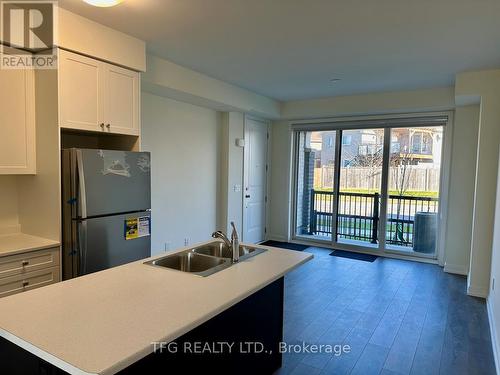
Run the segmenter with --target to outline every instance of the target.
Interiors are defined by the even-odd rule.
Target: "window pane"
[[[438,215],[439,190],[441,169],[441,157],[443,142],[443,127],[409,127],[391,129],[391,152],[389,166],[389,198],[387,204],[386,248],[393,250],[409,252],[415,255],[423,254],[434,255],[436,247]]]
[[[337,227],[337,242],[368,246],[375,246],[378,242],[378,229],[380,196],[383,154],[384,129],[361,129],[359,130],[343,130],[343,139],[350,139],[349,144],[343,142],[341,152],[340,187]]]
[[[336,131],[316,131],[312,132],[302,131],[297,133],[297,167],[296,222],[295,234],[297,236],[331,241],[334,200],[333,193],[335,161],[335,147]]]

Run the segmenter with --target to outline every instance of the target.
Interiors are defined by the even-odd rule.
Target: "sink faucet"
[[[232,230],[231,236],[231,240],[221,231],[216,231],[212,233],[212,237],[214,238],[218,238],[222,239],[228,248],[232,250],[232,262],[235,263],[239,261],[239,240],[237,231],[234,222],[231,222]]]
[[[212,233],[212,235],[213,238],[219,238],[223,240],[228,247],[232,249],[232,244],[230,240],[228,238],[222,231],[219,230]]]
[[[239,261],[239,239],[237,231],[234,222],[231,221],[232,230],[231,237],[232,251],[233,255],[232,259],[233,263],[235,263]]]

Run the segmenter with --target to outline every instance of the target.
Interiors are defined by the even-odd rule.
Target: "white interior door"
[[[245,123],[244,173],[243,218],[243,241],[251,243],[257,243],[265,240],[266,229],[266,211],[267,189],[267,160],[268,138],[268,124],[262,121],[246,118]]]

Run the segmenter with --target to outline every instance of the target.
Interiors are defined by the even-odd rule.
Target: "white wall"
[[[416,112],[425,111],[442,111],[454,108],[455,104],[455,100],[453,87],[447,87],[445,88],[436,88],[432,89],[377,93],[358,95],[333,97],[307,100],[284,102],[282,106],[281,119],[303,119],[322,118],[334,116],[352,116]]]
[[[18,204],[18,197],[16,177],[14,176],[0,176],[0,235],[13,232],[18,232],[20,229],[19,225]]]
[[[142,150],[152,152],[152,254],[156,254],[164,250],[165,242],[171,250],[184,246],[184,239],[188,238],[190,243],[206,241],[217,226],[218,181],[219,167],[221,123],[220,114],[213,110],[199,107],[143,92],[142,97]]]
[[[240,232],[242,229],[243,207],[243,168],[244,148],[240,147],[236,145],[236,139],[244,137],[244,124],[245,118],[244,114],[237,112],[224,112],[222,116],[221,175],[220,210],[218,228],[227,233],[231,233],[230,222],[234,221],[236,227]],[[239,186],[239,191],[235,191],[235,186]]]
[[[291,199],[291,162],[292,154],[290,125],[288,121],[276,121],[271,123],[271,176],[271,190],[269,206],[270,210],[269,219],[270,220],[268,237],[276,240],[287,241],[289,238],[289,219],[291,219],[291,211],[289,210]]]
[[[500,282],[500,172],[499,175],[499,181],[497,182],[496,201],[494,229],[491,268],[491,280],[489,288],[490,292],[487,303],[488,305],[488,312],[490,323],[490,327],[492,335],[492,341],[495,358],[495,362],[497,367],[497,372],[499,372],[498,363],[500,354],[499,350],[500,338],[498,329],[500,329],[500,292],[498,282]]]
[[[147,70],[142,76],[141,82],[143,90],[160,95],[225,112],[244,112],[267,118],[276,118],[280,117],[281,106],[280,102],[199,73],[166,60],[152,55],[147,55]]]
[[[449,185],[448,206],[448,214],[445,245],[445,262],[444,269],[448,272],[466,275],[469,267],[472,232],[472,218],[473,214],[477,144],[479,121],[479,105],[471,105],[456,108],[454,119],[452,146],[452,155]]]
[[[455,92],[457,97],[480,97],[480,105],[479,129],[476,165],[474,206],[470,267],[468,278],[468,293],[480,297],[487,297],[489,288],[493,234],[494,206],[497,182],[498,160],[498,151],[500,143],[500,92],[500,70],[489,70],[485,71],[460,73],[456,78]]]
[[[146,43],[143,41],[88,19],[60,7],[58,9],[59,20],[57,39],[55,44],[60,47],[74,51],[128,67],[135,70],[142,71],[146,70]]]

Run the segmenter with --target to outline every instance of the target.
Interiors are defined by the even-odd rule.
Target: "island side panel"
[[[68,373],[49,363],[0,336],[0,374],[19,375],[63,375]]]
[[[283,340],[283,322],[284,278],[282,277],[174,341],[161,350],[151,354],[120,372],[121,375],[148,373],[158,373],[158,369],[162,369],[166,373],[200,373],[209,369],[216,370],[218,374],[271,374],[282,366],[282,356],[279,350],[279,345]],[[200,347],[205,351],[201,354],[196,351],[195,344],[200,342]],[[231,351],[226,343],[232,344]]]

